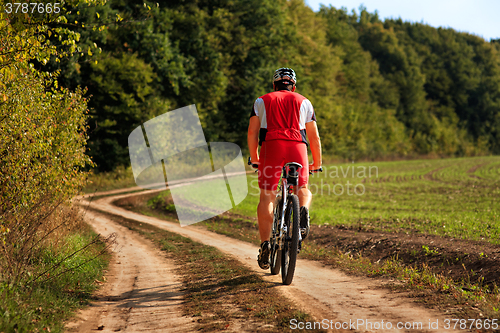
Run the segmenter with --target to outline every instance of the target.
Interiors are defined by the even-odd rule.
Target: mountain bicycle
[[[299,251],[299,244],[302,240],[300,229],[300,218],[299,201],[298,197],[294,192],[294,186],[297,186],[299,182],[299,169],[303,167],[300,163],[290,162],[284,165],[278,187],[274,208],[274,217],[270,241],[271,250],[270,253],[270,269],[272,275],[277,275],[281,271],[283,284],[288,285],[292,282],[295,270],[297,255]],[[315,170],[310,170],[310,175],[314,172],[322,172],[322,168]],[[248,164],[257,167],[249,158]]]

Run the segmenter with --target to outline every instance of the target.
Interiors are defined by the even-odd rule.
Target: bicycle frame
[[[299,169],[303,168],[302,164],[295,162],[288,162],[283,167],[276,191],[276,197],[273,212],[272,234],[270,238],[271,247],[270,258],[270,263],[271,275],[276,275],[281,271],[283,284],[288,285],[292,283],[294,273],[296,268],[297,256],[299,252],[302,239],[302,233],[300,225],[300,201],[294,190],[294,186],[299,186]],[[251,163],[251,158],[249,158],[247,163],[256,169],[260,165]],[[316,170],[309,170],[309,173],[322,171],[321,167]]]
[[[283,166],[280,181],[278,187],[277,197],[281,194],[282,205],[281,210],[275,210],[275,214],[280,212],[280,223],[276,231],[274,222],[272,232],[274,237],[276,237],[278,248],[280,250],[282,250],[284,242],[283,241],[284,234],[287,232],[285,222],[285,214],[288,204],[288,197],[293,194],[293,184],[288,184],[289,170],[291,164],[298,168],[297,165],[303,167],[297,163],[288,163]],[[299,241],[303,240],[299,232],[299,234]],[[298,173],[298,170],[294,171]],[[279,234],[276,233],[279,232]]]

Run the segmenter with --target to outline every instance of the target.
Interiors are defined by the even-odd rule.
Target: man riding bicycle
[[[274,202],[282,167],[289,162],[296,162],[302,164],[299,176],[299,183],[296,189],[300,205],[300,224],[302,239],[306,238],[309,232],[309,209],[313,195],[307,187],[309,173],[309,169],[314,170],[320,169],[322,161],[320,139],[313,107],[309,100],[295,92],[297,79],[294,70],[290,68],[280,68],[275,71],[273,78],[273,85],[274,91],[260,97],[255,101],[251,113],[248,131],[248,143],[252,164],[258,165],[258,180],[260,191],[260,200],[257,210],[259,231],[261,242],[258,258],[258,264],[263,269],[269,269],[269,262],[270,246],[269,242],[273,219]],[[312,164],[308,166],[307,144],[309,139],[313,160]],[[258,154],[258,145],[262,146]]]

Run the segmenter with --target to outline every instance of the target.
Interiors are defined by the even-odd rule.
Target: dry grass
[[[75,202],[50,201],[50,195],[40,198],[39,202],[23,212],[19,209],[12,214],[4,216],[4,227],[9,231],[4,234],[3,240],[0,244],[0,273],[1,281],[10,285],[14,285],[24,281],[32,281],[40,268],[33,261],[45,249],[49,248],[53,251],[57,252],[67,247],[69,240],[68,236],[76,231],[86,229],[86,225],[83,219],[83,212]]]

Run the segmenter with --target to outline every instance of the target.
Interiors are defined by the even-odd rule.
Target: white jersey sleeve
[[[306,109],[306,118],[305,123],[311,122],[312,121],[316,121],[314,110],[312,105],[310,101],[306,99],[302,104]]]
[[[267,125],[266,112],[264,100],[262,98],[258,98],[254,103],[252,114],[258,116],[261,124],[261,128],[267,128]]]
[[[301,104],[300,111],[300,128],[301,130],[305,129],[305,124],[312,121],[316,121],[316,120],[313,107],[311,103],[308,99],[304,99]]]

